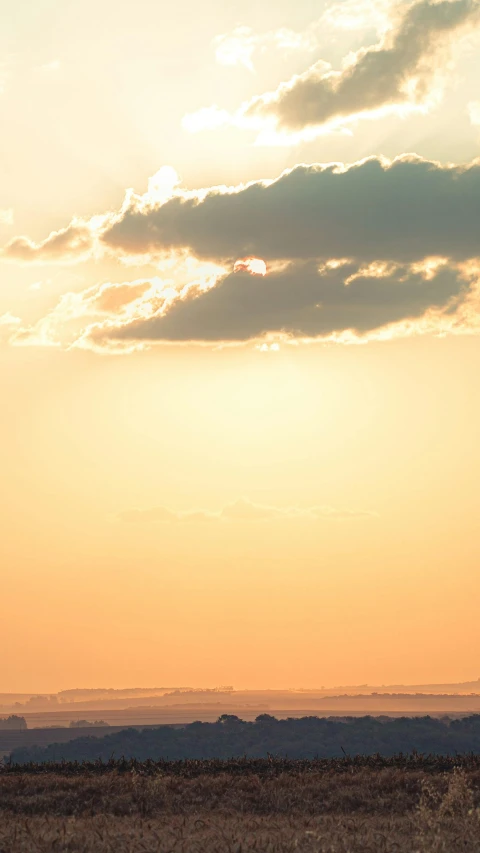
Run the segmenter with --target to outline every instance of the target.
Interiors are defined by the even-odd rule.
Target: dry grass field
[[[0,770],[0,853],[33,853],[39,851],[142,853],[242,853],[253,850],[274,853],[401,853],[480,852],[480,760],[472,759],[423,762],[384,760],[301,762],[272,761],[121,763],[104,766],[60,765],[48,768],[33,765],[23,768],[7,767]]]

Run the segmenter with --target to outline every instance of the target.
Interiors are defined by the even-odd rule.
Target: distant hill
[[[385,756],[414,751],[437,754],[480,753],[480,714],[458,720],[436,719],[425,717],[395,719],[369,716],[340,720],[333,718],[304,717],[296,719],[279,720],[267,714],[262,714],[253,722],[246,722],[235,716],[224,714],[214,723],[195,722],[180,728],[165,726],[140,730],[129,728],[101,738],[82,737],[63,744],[53,744],[43,749],[37,747],[17,749],[12,752],[11,761],[15,763],[44,762],[55,760],[77,761],[115,758],[160,759],[206,759],[213,758],[286,756],[292,758],[337,757],[347,754],[381,754]]]
[[[480,678],[473,681],[445,684],[401,685],[355,685],[313,689],[253,690],[235,690],[230,685],[216,688],[163,687],[147,688],[78,688],[60,691],[56,694],[0,694],[0,713],[54,713],[58,711],[71,711],[82,715],[88,711],[104,712],[144,706],[157,707],[179,707],[183,705],[204,705],[219,702],[222,706],[221,711],[240,713],[246,708],[278,710],[319,710],[340,708],[367,712],[419,711],[425,714],[435,710],[448,713],[456,710],[471,713],[480,711]],[[458,706],[449,703],[449,697],[458,699]],[[474,700],[469,703],[467,696]]]

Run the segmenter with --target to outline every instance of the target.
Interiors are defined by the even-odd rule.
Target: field
[[[480,758],[472,756],[447,759],[417,756],[388,758],[367,758],[311,761],[271,759],[218,761],[148,762],[124,761],[108,763],[11,766],[0,770],[0,853],[29,853],[52,850],[79,853],[114,850],[118,853],[204,853],[246,853],[253,850],[274,853],[414,853],[480,852]]]
[[[70,720],[80,718],[92,721],[100,718],[108,722],[111,727],[124,728],[128,726],[145,727],[155,725],[186,725],[196,720],[214,722],[222,712],[237,714],[243,719],[252,721],[260,714],[266,712],[264,708],[239,708],[235,706],[220,706],[216,708],[191,705],[175,708],[139,708],[107,710],[54,711],[46,712],[22,713],[27,723],[29,732],[51,726],[60,727],[69,725]],[[339,706],[322,709],[300,708],[296,709],[280,708],[267,709],[268,713],[280,719],[313,715],[320,717],[343,717],[352,716],[361,717],[368,713],[375,717],[385,714],[392,718],[406,716],[410,717],[423,716],[427,713],[433,718],[447,715],[452,719],[466,716],[470,713],[479,713],[472,710],[463,712],[436,710],[421,711],[410,708],[404,711],[396,709],[386,711],[375,707],[369,711]]]

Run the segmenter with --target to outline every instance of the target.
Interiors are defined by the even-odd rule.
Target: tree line
[[[11,715],[5,718],[0,718],[0,730],[23,730],[27,729],[27,723],[24,717],[16,715]]]
[[[52,744],[44,748],[36,747],[17,748],[11,753],[10,761],[16,763],[59,761],[86,761],[100,759],[107,761],[111,758],[160,759],[225,759],[242,756],[257,758],[272,756],[306,759],[378,754],[388,756],[414,752],[425,754],[450,755],[470,753],[480,754],[480,714],[454,720],[428,717],[404,718],[373,717],[321,718],[312,716],[279,720],[267,714],[259,715],[254,722],[246,722],[234,715],[222,714],[215,723],[196,722],[180,727],[165,725],[142,730],[127,728],[119,732],[101,737],[84,736],[62,744]]]

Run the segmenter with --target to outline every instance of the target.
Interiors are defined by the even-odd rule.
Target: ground
[[[0,853],[31,853],[38,851],[141,853],[246,853],[251,850],[272,853],[428,853],[480,852],[480,761],[466,758],[444,762],[401,761],[395,766],[381,760],[314,762],[199,762],[151,763],[119,762],[110,766],[59,765],[46,770],[39,765],[28,768],[6,768],[0,771]]]

